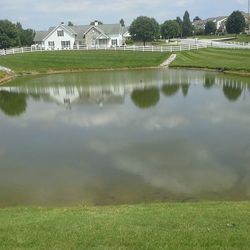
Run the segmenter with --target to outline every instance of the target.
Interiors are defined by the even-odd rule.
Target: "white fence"
[[[73,46],[73,48],[68,47],[68,48],[61,49],[61,51],[70,50],[78,51],[99,50],[123,51],[130,51],[153,52],[176,52],[181,51],[196,50],[210,47],[217,48],[240,49],[250,49],[250,43],[239,43],[217,42],[204,42],[200,41],[196,43],[187,41],[180,45],[152,46],[132,46],[110,47],[103,47],[95,46],[97,47],[79,46]],[[46,49],[41,47],[31,46],[32,47],[12,48],[13,49],[0,50],[0,56],[34,52],[53,51],[59,51],[52,48]]]
[[[61,49],[61,51],[72,50],[77,51],[100,50],[121,51],[131,51],[152,52],[175,52],[180,51],[195,50],[203,48],[207,48],[207,45],[202,43],[199,43],[195,44],[186,44],[182,45],[164,46],[133,46],[111,47],[95,47],[79,46],[75,46],[72,48],[67,48]],[[24,53],[36,52],[51,51],[59,51],[52,48],[46,50],[45,48],[32,46],[33,47],[14,48],[12,49],[0,50],[0,56],[3,55],[10,55]]]

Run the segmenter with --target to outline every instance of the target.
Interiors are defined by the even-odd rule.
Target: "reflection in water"
[[[80,203],[101,204],[112,204],[175,200],[179,201],[203,199],[212,200],[243,200],[250,199],[250,146],[249,139],[246,135],[250,134],[250,94],[247,90],[247,78],[235,78],[221,74],[191,71],[172,70],[132,71],[56,75],[31,78],[20,78],[8,85],[0,87],[0,165],[0,206],[21,205],[42,205],[46,206],[75,205]],[[2,114],[11,115],[25,114],[12,119]],[[235,100],[229,108],[228,101],[229,97]]]
[[[210,89],[213,85],[214,87],[215,81],[215,76],[213,75],[205,75],[205,80],[204,87],[208,89]]]
[[[146,108],[153,107],[151,106],[156,106],[159,101],[160,98],[159,89],[155,87],[149,87],[151,88],[147,88],[140,90],[141,89],[136,89],[132,92],[131,97],[131,98],[136,106],[143,109]]]
[[[182,86],[181,87],[184,98],[185,97],[188,95],[189,86],[191,85],[184,83],[180,85]]]
[[[180,84],[164,84],[162,87],[162,92],[163,92],[165,96],[169,96],[170,97],[175,95],[178,91],[180,87]]]
[[[230,101],[235,101],[240,97],[242,93],[242,89],[238,86],[232,86],[224,85],[223,88],[223,92],[226,98]]]
[[[6,91],[0,91],[0,108],[6,115],[13,116],[18,116],[25,112],[26,110],[27,103],[26,102],[26,95],[23,93],[13,93]]]

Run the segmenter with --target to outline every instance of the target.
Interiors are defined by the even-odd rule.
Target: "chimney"
[[[61,22],[62,26],[64,23],[65,22]]]
[[[95,26],[98,26],[98,22],[97,19],[94,23]]]

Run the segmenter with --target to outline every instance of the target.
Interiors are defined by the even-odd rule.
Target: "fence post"
[[[154,47],[152,45],[152,53],[154,51]]]
[[[163,49],[161,45],[161,52],[163,52]]]
[[[14,55],[15,53],[14,49],[13,48],[12,51]]]
[[[191,50],[191,45],[189,43],[189,50]]]
[[[22,53],[24,53],[23,46],[21,49]]]

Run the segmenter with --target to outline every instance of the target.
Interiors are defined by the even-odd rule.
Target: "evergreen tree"
[[[192,24],[190,20],[190,17],[188,11],[185,11],[185,13],[183,17],[182,30],[183,36],[186,37],[191,36],[192,34],[193,28]]]

